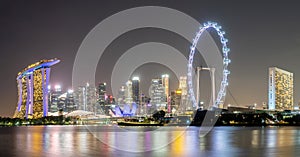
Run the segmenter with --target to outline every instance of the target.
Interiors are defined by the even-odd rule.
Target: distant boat
[[[164,126],[164,123],[160,121],[149,120],[145,120],[145,118],[143,117],[138,117],[140,118],[136,118],[124,119],[120,121],[117,121],[117,124],[121,126]]]
[[[164,123],[152,122],[146,122],[148,123],[144,122],[136,122],[126,121],[128,122],[122,121],[124,122],[118,122],[116,123],[120,126],[164,126]]]

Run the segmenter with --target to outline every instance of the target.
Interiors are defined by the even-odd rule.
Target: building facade
[[[166,101],[165,89],[163,85],[162,84],[162,80],[160,79],[152,79],[149,94],[150,94],[151,104],[152,111],[157,110],[165,110],[167,102]]]
[[[75,105],[76,105],[78,110],[90,111],[91,112],[96,112],[97,97],[96,92],[96,88],[92,86],[88,85],[90,84],[88,82],[85,86],[81,86],[77,88],[74,92],[74,99]]]
[[[132,82],[133,81],[129,80],[126,82],[125,91],[125,104],[131,104],[133,101],[133,97],[132,86]]]
[[[15,113],[13,117],[18,118],[34,118],[32,119],[44,117],[48,115],[48,95],[49,93],[48,88],[50,76],[50,67],[55,64],[61,61],[57,59],[51,59],[49,60],[42,60],[30,65],[20,72],[19,72],[17,77],[18,91],[18,96],[19,98],[17,107]]]
[[[273,110],[292,110],[294,105],[293,104],[293,73],[280,69],[276,67],[272,67],[270,68],[269,69],[269,100],[268,109]]]
[[[56,85],[55,84],[54,89],[50,89],[49,98],[48,112],[54,113],[55,112],[59,111],[59,109],[63,108],[61,101],[61,97],[60,97],[63,93],[61,87],[62,86]]]
[[[121,86],[119,90],[118,89],[117,103],[118,105],[123,104],[125,104],[126,95],[125,94],[126,86]]]
[[[181,89],[177,89],[177,90],[171,92],[171,106],[172,110],[176,110],[176,112],[179,108],[181,104],[182,91]]]
[[[64,101],[65,105],[64,111],[67,112],[71,112],[76,110],[77,109],[77,105],[76,107],[74,100],[74,95],[73,90],[68,90],[67,93],[64,94],[66,95],[65,102]]]
[[[188,96],[187,78],[187,76],[181,76],[179,80],[179,90],[181,90],[181,94],[180,103],[178,107],[178,109],[180,109],[182,111],[188,110],[192,110],[193,107],[192,106],[191,102],[189,101],[188,100],[189,97]]]
[[[104,82],[102,82],[98,84],[98,92],[97,90],[98,94],[98,102],[100,105],[104,105],[105,101],[106,89],[106,83]]]
[[[132,80],[132,94],[133,102],[136,102],[134,103],[139,104],[140,98],[140,81],[139,77],[133,77]]]
[[[169,89],[169,75],[168,74],[164,74],[163,76],[162,74],[162,84],[165,89],[165,94],[167,98],[170,94]]]

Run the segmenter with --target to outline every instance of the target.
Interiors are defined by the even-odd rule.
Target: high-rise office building
[[[181,93],[184,97],[185,96],[188,94],[187,91],[187,77],[185,76],[181,76],[179,82],[179,89],[181,89]]]
[[[181,89],[177,89],[177,90],[171,92],[171,106],[172,110],[178,110],[178,107],[179,109],[181,103],[182,91]]]
[[[106,103],[106,82],[101,82],[98,84],[97,93],[97,102],[95,106],[95,110],[96,114],[103,114],[106,110],[106,105],[105,107]]]
[[[126,95],[125,94],[126,86],[121,86],[118,92],[117,101],[118,104],[125,104]]]
[[[77,108],[74,101],[74,97],[73,92],[74,94],[73,89],[72,91],[71,89],[67,91],[66,96],[65,103],[65,107],[64,111],[67,112],[71,112],[77,109]]]
[[[49,103],[48,112],[49,112],[53,113],[58,111],[63,108],[62,102],[61,104],[60,102],[60,98],[59,98],[63,93],[60,85],[56,85],[55,84],[54,89],[51,90],[49,96]]]
[[[78,110],[85,110],[86,105],[86,101],[85,94],[86,96],[85,92],[86,94],[85,90],[85,86],[79,86],[74,92],[74,100],[77,107],[78,105]]]
[[[74,100],[77,107],[78,105],[78,109],[81,110],[93,112],[95,112],[96,102],[97,102],[96,89],[95,87],[89,85],[89,83],[87,83],[86,86],[80,86],[74,93]]]
[[[180,98],[180,102],[179,106],[176,107],[180,107],[181,110],[191,110],[192,106],[191,102],[190,104],[188,100],[188,95],[187,80],[187,76],[181,76],[179,80],[179,89],[181,92],[180,91],[181,96]]]
[[[129,79],[126,83],[125,92],[125,103],[128,104],[132,104],[133,100],[132,84],[132,83],[131,79],[130,81]]]
[[[74,101],[73,90],[68,90],[68,91],[63,93],[60,87],[61,86],[56,86],[55,90],[51,91],[50,94],[50,99],[49,97],[50,103],[48,104],[51,104],[49,108],[49,112],[51,112],[51,115],[55,115],[60,112],[71,112],[77,109]]]
[[[163,76],[162,74],[162,85],[163,85],[165,89],[165,94],[167,98],[169,95],[169,75],[168,74],[164,74]]]
[[[269,102],[268,109],[273,110],[289,110],[293,109],[293,73],[274,67],[270,67],[272,68],[269,68]]]
[[[140,95],[139,91],[140,93],[140,86],[139,88],[140,82],[139,77],[133,77],[132,80],[132,92],[133,102],[137,103],[138,105],[139,103]]]
[[[104,105],[105,101],[106,87],[106,83],[104,82],[100,83],[99,82],[98,89],[98,102],[100,105]]]
[[[95,108],[97,103],[97,93],[96,95],[97,91],[96,93],[97,90],[95,86],[92,86],[87,83],[86,88],[86,101],[87,105],[86,107],[86,111],[95,112]]]
[[[160,79],[152,79],[150,89],[149,95],[150,93],[151,104],[153,109],[162,109],[166,107],[166,102],[167,104],[166,100],[165,89],[163,85],[162,84],[162,80]]]

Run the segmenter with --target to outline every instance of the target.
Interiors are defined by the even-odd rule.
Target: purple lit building
[[[37,118],[44,117],[48,115],[48,88],[50,76],[50,67],[55,64],[61,61],[57,59],[51,59],[49,60],[42,60],[30,65],[20,72],[19,72],[17,77],[18,91],[18,98],[19,96],[17,107],[14,116],[16,118]]]

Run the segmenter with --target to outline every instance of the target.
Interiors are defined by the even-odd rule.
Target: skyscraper
[[[120,104],[125,104],[125,100],[126,98],[125,94],[126,86],[121,86],[118,92],[117,103]]]
[[[92,86],[89,85],[89,83],[87,83],[86,86],[80,86],[74,93],[74,100],[77,107],[78,105],[78,109],[81,110],[95,112],[95,106],[97,101],[96,98],[96,88]]]
[[[127,104],[131,104],[133,101],[133,97],[132,86],[132,82],[133,81],[129,80],[126,82],[125,93],[125,103]]]
[[[106,83],[105,82],[101,82],[100,84],[99,82],[98,89],[98,102],[100,105],[104,105],[105,101],[106,87]]]
[[[181,76],[179,82],[179,90],[180,88],[182,92],[180,93],[185,96],[187,95],[187,77],[185,76]]]
[[[76,110],[76,106],[74,102],[73,91],[74,90],[68,90],[68,91],[63,93],[60,87],[61,86],[56,86],[55,90],[50,92],[50,100],[49,111],[51,115],[56,115],[60,112],[71,112],[75,110]]]
[[[81,86],[77,88],[74,92],[74,99],[75,103],[78,108],[78,110],[85,110],[86,108],[85,109],[86,105],[86,97],[85,86]]]
[[[140,86],[139,88],[140,82],[139,77],[133,77],[132,80],[132,90],[133,102],[137,103],[138,105],[139,103],[139,98]]]
[[[87,82],[85,89],[86,87],[86,111],[95,112],[96,112],[95,109],[97,103],[97,99],[96,88],[95,86],[92,86],[88,83]]]
[[[162,85],[163,85],[165,89],[165,94],[167,98],[169,95],[169,75],[168,74],[164,74],[163,76],[162,74]]]
[[[182,91],[181,89],[177,89],[177,90],[171,92],[171,106],[172,110],[178,110],[179,107],[181,103]]]
[[[293,109],[293,73],[274,67],[270,67],[272,68],[269,68],[269,103],[268,108],[271,110],[275,110],[273,109],[280,110],[289,110]]]
[[[150,92],[149,92],[151,100],[151,105],[152,111],[156,109],[165,109],[167,101],[166,103],[166,100],[165,89],[163,85],[162,84],[162,80],[160,79],[152,79],[150,88]]]
[[[181,110],[189,110],[193,107],[192,106],[189,102],[188,104],[188,93],[187,88],[188,90],[187,85],[187,76],[181,76],[179,80],[179,88],[181,92],[180,91],[181,96],[180,99],[180,103],[178,107],[180,106]]]
[[[60,85],[56,85],[55,84],[54,89],[53,88],[50,92],[50,99],[49,97],[50,102],[48,106],[49,106],[48,111],[48,112],[52,112],[53,113],[58,111],[60,111],[58,110],[62,108],[62,104],[60,102],[59,97],[63,94],[62,91],[62,90]]]
[[[69,89],[71,90],[68,90],[66,94],[65,107],[65,111],[67,112],[71,112],[77,109],[76,104],[75,106],[74,99],[73,90]]]

